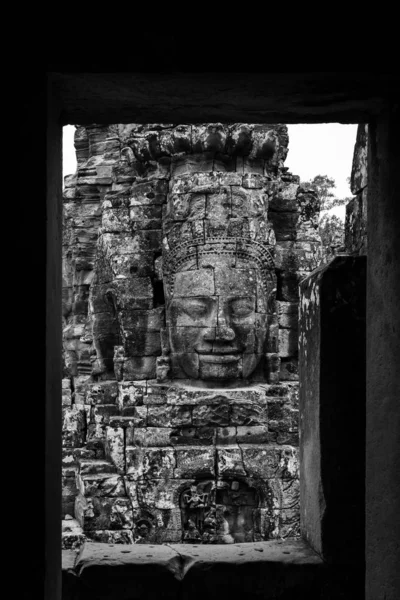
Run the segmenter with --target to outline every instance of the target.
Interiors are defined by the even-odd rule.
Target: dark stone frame
[[[395,599],[398,534],[393,524],[398,487],[399,461],[397,432],[399,385],[396,368],[400,361],[398,308],[399,252],[397,229],[399,225],[399,190],[398,167],[399,112],[395,105],[398,80],[395,75],[371,73],[330,73],[328,78],[321,73],[287,74],[257,74],[253,78],[260,86],[258,113],[248,101],[249,75],[244,83],[232,74],[224,74],[223,85],[229,82],[234,99],[232,111],[224,109],[225,120],[243,120],[243,113],[250,112],[249,121],[288,122],[370,122],[370,177],[368,231],[369,254],[367,284],[367,418],[366,586],[367,597],[376,600],[385,592],[387,600]],[[61,287],[60,271],[61,141],[61,125],[73,122],[110,122],[110,112],[114,114],[113,121],[127,122],[163,120],[161,105],[171,114],[165,95],[158,96],[159,107],[147,106],[153,117],[141,107],[139,120],[132,91],[139,82],[142,94],[148,83],[157,78],[157,74],[117,74],[113,77],[96,74],[58,74],[48,77],[46,154],[47,158],[47,216],[48,238],[47,285],[47,346],[46,419],[44,440],[46,445],[46,567],[46,598],[60,597],[60,565],[59,512],[54,500],[60,491],[60,416],[56,398],[60,397],[60,369],[57,358],[61,347],[61,332],[58,328]],[[173,116],[178,120],[217,121],[221,116],[218,106],[220,96],[216,92],[209,104],[205,94],[198,96],[195,111],[181,109]],[[177,89],[185,90],[189,79],[192,85],[195,78],[186,73],[158,77],[161,87],[168,81]],[[115,81],[126,101],[116,107],[110,103],[110,91]],[[203,75],[201,84],[207,81],[207,90],[218,88],[221,77]],[[281,102],[281,96],[296,96],[296,102]],[[314,101],[311,108],[302,109],[310,99]],[[41,167],[40,156],[32,164]],[[392,417],[389,423],[385,417],[389,412]],[[334,101],[339,90],[343,96]],[[382,413],[382,400],[386,409]]]

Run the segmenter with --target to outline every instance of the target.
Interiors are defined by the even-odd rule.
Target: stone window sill
[[[122,545],[86,542],[78,552],[63,550],[63,600],[134,600],[160,598],[205,600],[217,597],[222,599],[231,595],[242,598],[282,599],[305,597],[309,600],[319,598],[324,569],[323,560],[302,540],[273,541],[224,545],[202,545],[180,544],[150,545],[146,544]]]

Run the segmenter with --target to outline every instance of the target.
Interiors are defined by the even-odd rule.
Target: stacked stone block
[[[64,236],[64,326],[65,475],[64,514],[71,514],[72,498],[76,499],[74,513],[86,536],[93,540],[126,543],[197,541],[204,543],[224,543],[292,536],[298,533],[298,469],[297,336],[298,282],[321,262],[318,222],[319,203],[315,195],[300,188],[298,179],[283,167],[288,141],[286,126],[208,124],[204,125],[123,125],[78,127],[75,138],[78,162],[77,175],[66,178]],[[165,239],[171,249],[185,238],[185,230],[188,236],[247,235],[250,241],[261,240],[271,247],[271,295],[268,311],[268,337],[264,367],[240,389],[199,389],[190,385],[174,363],[171,370],[166,359],[170,352],[169,317],[165,310],[168,297]],[[220,259],[211,284],[224,286],[224,262]],[[183,260],[194,260],[188,253]],[[208,285],[203,275],[201,285]],[[206,260],[196,254],[195,260]]]
[[[75,515],[87,536],[92,540],[149,543],[192,541],[220,543],[258,540],[296,535],[298,531],[299,490],[297,449],[298,443],[298,401],[296,384],[259,385],[240,390],[223,391],[176,388],[155,382],[113,382],[86,383],[85,406],[89,415],[88,441],[84,448],[78,448],[75,454],[78,465],[76,481],[79,492],[76,498]],[[184,531],[185,510],[180,504],[181,497],[200,484],[214,496],[207,510],[216,512],[208,530],[190,537],[190,531]],[[232,509],[243,506],[249,511],[248,528],[233,538],[221,525],[232,516]],[[222,502],[224,492],[232,504]]]
[[[367,201],[368,179],[368,124],[360,124],[358,127],[350,181],[351,187],[351,191],[354,197],[346,206],[345,237],[345,248],[348,253],[354,255],[363,255],[367,254]]]
[[[102,216],[102,204],[106,192],[112,188],[112,167],[119,158],[119,140],[116,136],[115,127],[94,126],[78,127],[75,134],[75,142],[77,161],[77,173],[65,178],[63,221],[63,312],[64,328],[63,335],[64,373],[65,377],[89,376],[92,371],[91,354],[93,338],[92,327],[88,320],[88,309],[89,293],[92,285],[99,232]]]

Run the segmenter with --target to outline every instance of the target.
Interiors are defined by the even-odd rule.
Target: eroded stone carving
[[[188,543],[233,543],[253,541],[261,525],[260,518],[261,512],[257,509],[260,503],[256,490],[243,481],[222,479],[217,481],[202,481],[192,486],[181,495],[180,503],[182,516],[183,540]]]
[[[78,174],[66,179],[64,223],[64,261],[63,500],[64,514],[73,512],[88,539],[120,543],[154,543],[175,542],[228,543],[284,537],[298,531],[297,317],[299,280],[319,264],[314,212],[309,213],[298,180],[283,167],[288,141],[285,125],[214,124],[178,125],[83,126],[77,129]]]
[[[175,178],[171,180],[172,191],[184,193],[172,193],[168,198],[166,214],[163,224],[163,265],[167,327],[169,337],[172,379],[186,378],[221,383],[248,380],[265,355],[269,321],[273,315],[276,286],[273,253],[275,241],[272,228],[268,220],[268,195],[265,189],[248,190],[241,185],[223,186],[216,172],[184,180]],[[264,375],[260,369],[259,379]]]

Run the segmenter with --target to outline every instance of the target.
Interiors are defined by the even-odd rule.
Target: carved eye
[[[199,299],[188,299],[182,302],[182,307],[185,312],[190,316],[195,318],[197,317],[201,317],[206,315],[208,311],[208,307],[207,303]]]
[[[242,318],[249,316],[253,313],[254,309],[254,305],[253,301],[249,298],[239,298],[241,299],[236,299],[231,302],[231,309],[233,316],[237,317]]]

